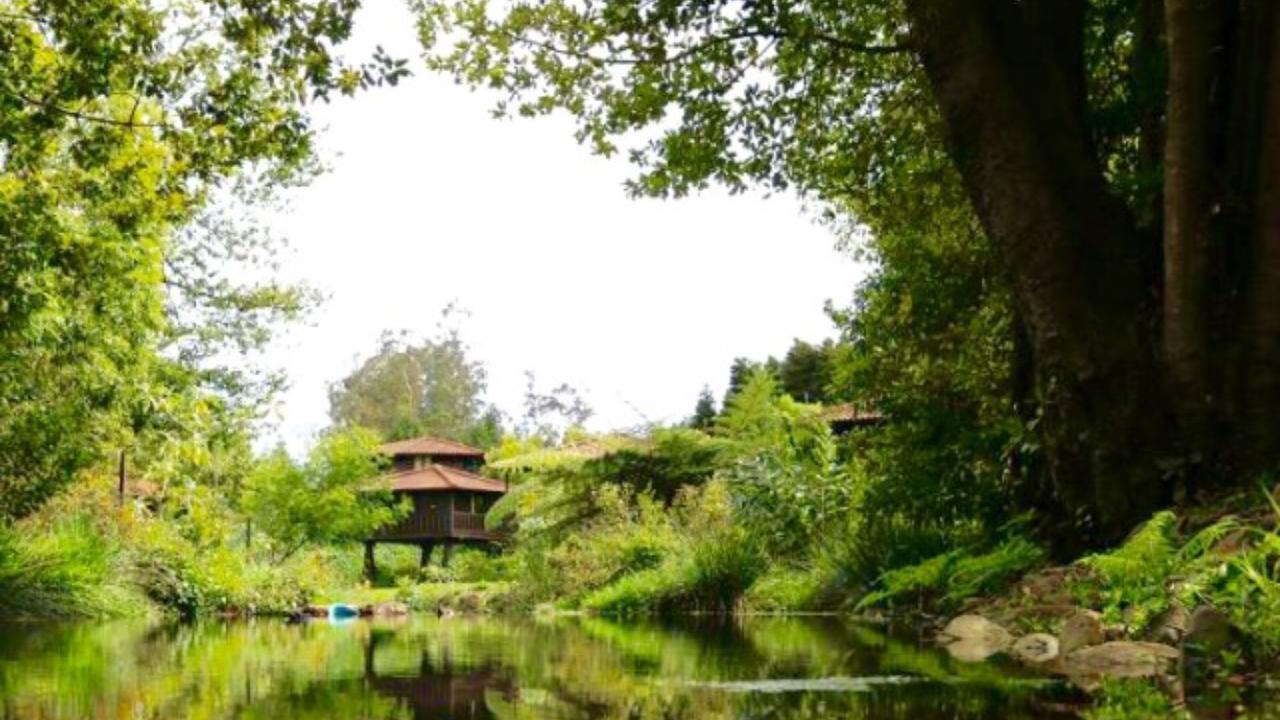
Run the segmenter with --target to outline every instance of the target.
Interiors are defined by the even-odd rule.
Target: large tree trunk
[[[1148,98],[1139,110],[1140,163],[1163,162],[1162,199],[1137,209],[1140,224],[1109,188],[1086,127],[1082,51],[1084,0],[907,0],[914,42],[949,132],[950,147],[979,217],[992,240],[1006,253],[1019,314],[1027,324],[1043,416],[1044,458],[1058,517],[1073,522],[1085,543],[1116,540],[1173,496],[1175,481],[1189,478],[1209,487],[1272,468],[1280,454],[1280,4],[1269,0],[1144,0],[1138,4],[1135,69],[1150,82],[1164,38],[1169,58],[1163,119]]]
[[[1247,33],[1238,64],[1244,77],[1237,88],[1238,104],[1244,106],[1236,115],[1252,119],[1237,137],[1234,126],[1232,134],[1242,145],[1233,154],[1245,168],[1239,192],[1251,202],[1246,212],[1247,222],[1239,224],[1246,228],[1249,251],[1245,264],[1251,271],[1244,287],[1241,329],[1242,346],[1236,413],[1239,421],[1233,429],[1244,444],[1238,458],[1243,469],[1274,469],[1280,450],[1280,7],[1272,0],[1259,0],[1246,4],[1242,34]]]
[[[1046,40],[1046,36],[1082,37],[1082,3],[1051,0],[1015,4],[974,0],[910,1],[914,40],[949,131],[952,151],[984,229],[1007,255],[1018,309],[1030,333],[1043,412],[1044,464],[1063,520],[1073,524],[1077,532],[1055,531],[1063,552],[1079,549],[1073,545],[1113,539],[1130,530],[1133,522],[1169,501],[1172,489],[1149,459],[1165,453],[1168,412],[1159,384],[1150,292],[1142,264],[1141,239],[1127,208],[1109,194],[1083,122],[1078,42]]]

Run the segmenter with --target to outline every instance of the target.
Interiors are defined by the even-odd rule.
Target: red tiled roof
[[[426,455],[464,457],[484,457],[484,452],[476,448],[452,441],[424,436],[382,444],[379,448],[380,452],[389,455]]]
[[[401,471],[378,478],[380,483],[389,482],[392,491],[443,491],[460,490],[482,492],[503,493],[507,492],[507,484],[502,481],[482,476],[449,466],[440,464],[432,464],[421,468]]]

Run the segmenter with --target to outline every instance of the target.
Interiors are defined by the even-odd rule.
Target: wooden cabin
[[[489,545],[500,538],[499,534],[485,529],[484,518],[489,509],[508,490],[506,482],[477,474],[484,462],[484,452],[460,443],[429,437],[420,437],[384,444],[379,450],[391,458],[391,471],[377,481],[382,487],[389,487],[396,496],[410,498],[413,504],[412,514],[395,524],[382,528],[364,543],[366,572],[371,578],[375,571],[373,552],[377,543],[411,544],[422,548],[422,566],[427,564],[435,547],[442,545],[447,565],[454,546],[460,544]]]

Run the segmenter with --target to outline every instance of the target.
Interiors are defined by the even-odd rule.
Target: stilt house
[[[398,523],[382,528],[364,543],[366,571],[371,577],[374,571],[373,550],[377,542],[416,545],[422,549],[422,565],[427,565],[435,546],[443,546],[446,565],[455,544],[489,545],[499,538],[498,534],[485,529],[484,515],[508,489],[505,482],[477,474],[485,459],[482,451],[456,442],[428,437],[420,437],[384,444],[379,450],[392,458],[391,471],[377,481],[390,489],[396,496],[410,498],[413,504],[412,513]]]

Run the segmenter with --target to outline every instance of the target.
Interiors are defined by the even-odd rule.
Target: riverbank
[[[1264,492],[1241,492],[1187,510],[1160,512],[1116,548],[1060,566],[1038,566],[1002,590],[948,604],[937,583],[917,585],[916,608],[935,611],[918,616],[943,648],[959,661],[980,662],[1001,654],[1048,675],[1066,677],[1099,699],[1092,718],[1233,716],[1234,708],[1272,682],[1280,665],[1280,591],[1276,571],[1280,540],[1275,529],[1280,509]]]

